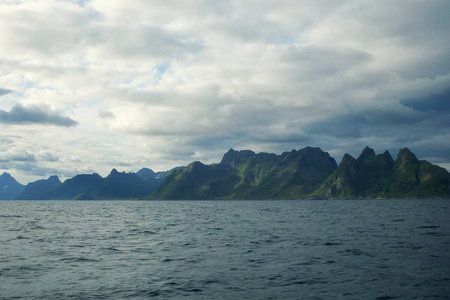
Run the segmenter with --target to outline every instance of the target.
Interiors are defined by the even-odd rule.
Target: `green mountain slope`
[[[331,175],[313,194],[319,197],[327,198],[380,197],[396,198],[399,197],[446,197],[450,196],[450,174],[444,169],[425,161],[419,161],[416,157],[409,149],[405,148],[400,150],[395,162],[387,151],[383,154],[379,155],[375,155],[373,149],[366,147],[360,156],[356,160],[347,153],[338,168]]]
[[[196,161],[183,169],[172,172],[167,176],[166,181],[162,184],[149,197],[153,199],[259,199],[284,198],[295,198],[309,194],[317,188],[334,170],[337,166],[335,160],[318,148],[307,147],[298,151],[294,150],[279,155],[267,153],[255,153],[249,150],[237,151],[230,149],[224,156],[220,164],[206,165]]]

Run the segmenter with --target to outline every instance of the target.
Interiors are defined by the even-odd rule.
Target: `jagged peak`
[[[382,155],[381,153],[381,157],[390,161],[394,162],[394,161],[389,151],[387,149]]]
[[[376,155],[374,149],[370,148],[371,147],[366,146],[363,150],[359,157],[357,159],[358,161],[362,161],[372,159],[376,157]]]
[[[300,156],[316,154],[320,154],[324,152],[319,148],[317,147],[312,147],[308,146],[298,150],[298,155]]]
[[[307,152],[305,151],[311,152],[309,151],[316,152],[323,152],[321,148],[317,147],[305,146],[307,147],[305,147],[301,149],[299,149],[299,153],[301,151]]]
[[[188,169],[189,167],[192,168],[196,168],[205,166],[202,162],[198,161],[195,161],[191,163],[188,165]]]
[[[404,148],[400,149],[398,154],[397,157],[396,161],[402,161],[407,160],[418,161],[417,157],[407,148]]]
[[[49,181],[57,182],[61,183],[60,179],[59,178],[57,175],[53,175],[51,176],[46,180]]]
[[[344,163],[352,163],[356,161],[356,159],[348,153],[345,153],[341,162],[341,164]]]
[[[233,166],[241,160],[244,160],[254,156],[255,154],[256,153],[250,150],[243,150],[237,151],[231,148],[230,149],[223,157],[220,163],[220,164],[224,164]]]
[[[5,172],[0,176],[2,177],[9,178],[13,178],[9,173]]]

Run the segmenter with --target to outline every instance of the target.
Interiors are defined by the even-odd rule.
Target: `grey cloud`
[[[43,153],[38,155],[38,160],[42,161],[51,162],[57,162],[59,161],[59,157],[50,153]]]
[[[115,118],[115,116],[112,112],[108,111],[99,111],[98,114],[99,118],[104,119],[110,119]]]
[[[0,96],[4,96],[3,95],[13,92],[11,90],[7,89],[0,88]]]
[[[367,125],[367,120],[363,116],[357,115],[342,115],[340,116],[330,116],[326,119],[316,122],[314,122],[306,126],[305,127],[305,131],[309,134],[316,134],[329,136],[341,138],[358,138],[362,137],[361,129]]]
[[[15,170],[22,171],[34,177],[39,177],[37,178],[43,179],[49,176],[54,175],[60,175],[64,174],[64,171],[59,169],[53,168],[43,167],[35,163],[25,162],[17,162],[15,163],[11,163],[7,166],[9,170]],[[23,182],[21,183],[25,184],[27,183]]]
[[[4,137],[0,137],[0,145],[3,145],[1,144],[6,145],[13,144],[14,142],[14,140],[9,138]]]
[[[402,104],[415,110],[428,112],[433,111],[439,113],[446,113],[450,112],[450,88],[441,93],[431,95],[420,98],[404,100],[401,101]]]
[[[40,124],[61,126],[68,127],[74,126],[78,124],[76,121],[66,116],[63,116],[56,112],[51,110],[44,106],[35,106],[25,107],[21,105],[15,105],[10,112],[0,110],[0,123],[11,124]]]
[[[155,57],[165,58],[182,57],[189,53],[194,53],[200,51],[204,47],[202,39],[193,36],[189,36],[177,33],[170,32],[161,28],[146,26],[141,26],[137,28],[118,26],[111,26],[105,28],[99,33],[99,37],[103,42],[102,46],[105,53],[110,53],[123,59],[128,59],[148,57]]]
[[[1,159],[0,160],[1,163],[18,162],[36,162],[36,158],[34,154],[26,152],[22,152],[20,153],[19,153],[3,155]]]
[[[407,109],[403,110],[397,110],[387,107],[385,108],[369,108],[361,112],[361,113],[371,125],[382,127],[387,126],[396,126],[416,124],[425,121],[428,116],[422,113],[411,111]]]
[[[290,46],[284,56],[284,60],[289,63],[294,65],[303,75],[307,75],[305,79],[310,79],[311,76],[331,76],[349,69],[369,62],[372,58],[369,53],[347,48],[337,48],[313,46]]]

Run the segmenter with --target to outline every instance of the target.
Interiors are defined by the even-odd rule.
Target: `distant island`
[[[53,176],[23,185],[19,183],[8,173],[3,173],[0,177],[0,200],[54,200],[149,199],[173,200],[208,199],[330,199],[355,198],[361,199],[372,198],[450,198],[450,174],[446,169],[419,159],[407,148],[400,149],[395,161],[388,151],[377,155],[372,148],[366,147],[357,159],[346,153],[339,165],[330,155],[319,148],[307,147],[302,149],[285,152],[280,155],[269,153],[256,153],[250,150],[238,151],[231,149],[224,155],[220,163],[208,165],[195,161],[184,167],[179,167],[163,172],[155,172],[145,167],[136,173],[117,172],[114,168],[107,177],[102,177],[98,174],[82,174],[61,182],[57,176]]]

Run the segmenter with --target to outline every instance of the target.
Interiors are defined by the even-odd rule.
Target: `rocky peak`
[[[359,157],[357,159],[358,162],[367,162],[372,160],[376,158],[376,155],[373,149],[366,146],[363,150]]]
[[[392,168],[394,164],[394,161],[390,153],[386,150],[383,154],[376,156],[379,158],[378,162],[381,168],[385,170],[386,171],[390,171]]]
[[[334,158],[330,157],[328,153],[323,151],[317,147],[316,148],[310,147],[306,147],[299,150],[298,154],[300,158],[300,164],[305,167],[313,167],[319,169],[331,169],[333,170],[337,168],[337,164]]]
[[[220,163],[220,164],[229,165],[233,167],[235,167],[245,161],[255,156],[255,152],[254,152],[250,150],[244,150],[238,151],[231,149],[223,156],[223,157]]]
[[[118,174],[120,173],[116,170],[118,169],[113,168],[110,173],[109,176],[113,176]]]
[[[395,161],[395,166],[398,168],[402,168],[408,165],[415,164],[419,163],[419,161],[415,155],[407,148],[402,148],[404,149],[400,149],[400,150]]]
[[[341,162],[341,164],[352,164],[356,163],[356,159],[354,157],[347,153],[345,153]]]
[[[0,176],[0,182],[5,185],[14,184],[19,184],[9,173],[5,172],[1,175]]]
[[[156,173],[152,170],[148,168],[142,168],[136,173],[138,177],[142,179],[143,180],[149,180],[147,179],[158,177]]]
[[[400,148],[397,158],[397,160],[407,159],[418,160],[416,156],[407,148],[402,148],[401,150]]]
[[[5,178],[12,178],[12,177],[9,173],[5,172],[0,176],[0,177]]]
[[[60,184],[61,182],[58,176],[57,175],[53,175],[51,176],[46,180],[49,182],[55,183],[59,183]]]

